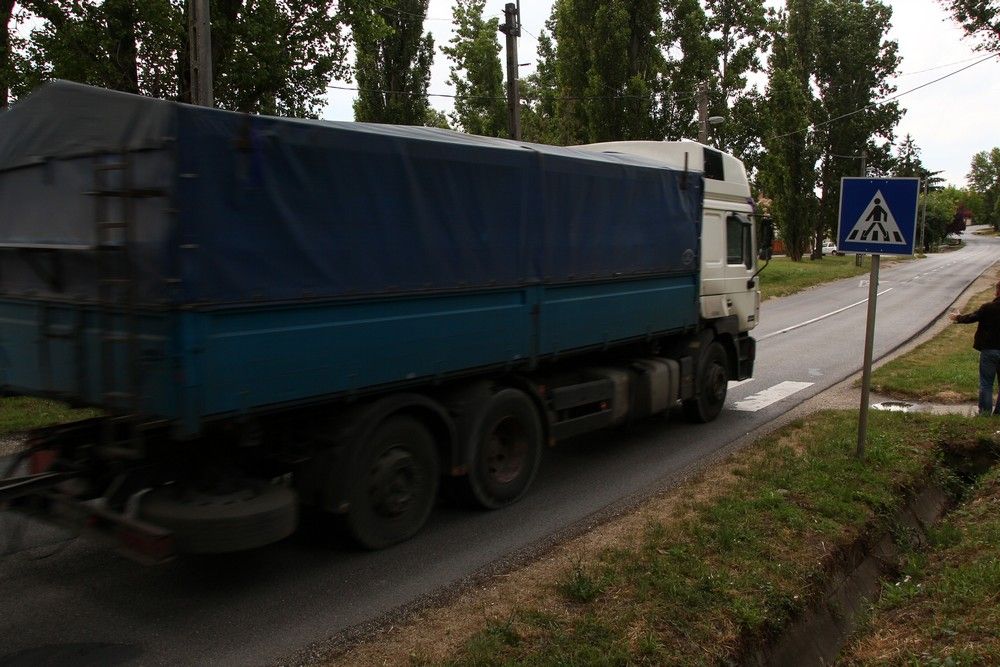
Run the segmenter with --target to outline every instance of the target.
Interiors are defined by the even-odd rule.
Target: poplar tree
[[[560,128],[562,143],[586,143],[615,140],[658,138],[653,123],[656,86],[662,72],[663,59],[658,42],[661,27],[660,0],[556,0],[554,7],[556,51],[556,75],[560,86],[556,112],[561,118]]]
[[[666,19],[660,47],[668,54],[659,88],[663,100],[658,110],[657,128],[661,137],[673,140],[696,136],[698,131],[696,119],[698,104],[698,91],[700,83],[709,81],[716,66],[717,54],[709,34],[708,18],[699,0],[664,0],[663,5]]]
[[[524,104],[522,108],[522,135],[525,141],[550,144],[558,144],[563,134],[560,129],[561,118],[557,114],[557,101],[559,86],[555,58],[555,47],[550,36],[554,31],[554,22],[551,17],[546,23],[546,30],[541,31],[538,36],[538,58],[534,73],[521,82],[521,91]]]
[[[889,83],[900,62],[896,43],[885,38],[891,26],[891,9],[879,0],[825,0],[817,6],[814,79],[819,92],[819,101],[814,118],[817,123],[816,139],[822,149],[820,175],[821,200],[814,226],[814,259],[822,258],[821,246],[824,238],[835,234],[839,206],[841,177],[858,175],[859,160],[850,158],[865,150],[869,167],[877,173],[886,173],[891,167],[894,130],[903,113],[896,102],[876,104],[877,100],[891,95],[897,89]]]
[[[377,4],[362,13],[352,13],[352,24],[356,54],[355,79],[360,90],[354,105],[355,117],[357,121],[411,125],[426,125],[431,115],[427,94],[434,53],[434,43],[431,33],[423,33],[423,25],[429,0],[400,0],[392,6]],[[370,13],[375,14],[379,20],[377,25]]]
[[[442,50],[452,62],[449,80],[456,88],[455,111],[450,117],[463,131],[473,134],[498,137],[507,135],[505,89],[499,54],[501,49],[497,38],[499,22],[498,17],[486,21],[483,16],[485,0],[457,0],[453,12],[455,35]]]
[[[0,21],[2,21],[2,32],[0,32],[0,110],[7,109],[11,85],[14,81],[14,58],[12,52],[15,4],[15,0],[0,0]]]
[[[952,14],[954,18],[964,29],[967,35],[980,38],[978,49],[994,53],[1000,51],[1000,11],[995,0],[939,0]]]
[[[709,115],[724,117],[725,122],[713,129],[713,144],[720,148],[750,159],[759,151],[760,134],[758,130],[760,97],[752,90],[748,90],[748,75],[762,70],[760,55],[769,45],[768,23],[763,0],[707,0],[708,20],[707,26],[713,36],[712,41],[716,56],[710,100]]]
[[[769,66],[767,100],[764,105],[770,125],[764,144],[767,152],[763,160],[761,180],[772,203],[772,212],[788,256],[794,261],[800,261],[809,243],[817,206],[814,190],[817,182],[816,165],[818,153],[811,131],[812,120],[816,104],[810,84],[815,40],[815,12],[817,0],[788,0],[787,9],[775,22],[776,31]]]

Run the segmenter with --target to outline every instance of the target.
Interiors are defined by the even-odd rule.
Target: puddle
[[[918,406],[914,404],[902,401],[885,401],[871,405],[871,408],[877,410],[893,412],[911,412],[916,411]]]

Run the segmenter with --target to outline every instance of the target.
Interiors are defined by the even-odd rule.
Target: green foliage
[[[754,169],[760,149],[760,96],[753,90],[748,88],[748,75],[762,70],[761,53],[769,46],[770,36],[763,0],[706,0],[707,25],[716,59],[711,78],[713,83],[710,95],[709,115],[723,117],[725,122],[713,129],[710,139],[713,144],[724,150],[731,151],[748,163],[750,170]]]
[[[457,0],[453,12],[456,34],[450,41],[451,46],[442,47],[442,51],[452,60],[449,80],[456,88],[455,110],[451,119],[465,132],[473,134],[498,137],[507,135],[505,89],[501,64],[499,59],[500,47],[497,39],[499,19],[484,20],[483,15],[485,0]]]
[[[938,0],[951,11],[955,20],[959,22],[965,30],[967,35],[979,38],[980,42],[978,48],[985,51],[994,52],[1000,51],[1000,10],[994,0]]]
[[[522,137],[527,141],[550,144],[559,144],[562,133],[559,128],[560,119],[557,115],[558,82],[555,46],[550,36],[554,31],[554,18],[546,22],[547,33],[544,29],[539,33],[537,49],[538,59],[534,73],[521,82],[522,108]]]
[[[556,105],[561,143],[573,144],[617,140],[658,138],[653,126],[655,99],[659,76],[663,70],[663,60],[657,39],[662,27],[658,0],[556,0],[552,10],[556,44],[555,70],[559,94]]]
[[[169,99],[190,100],[190,79],[186,3],[182,0],[23,0],[27,21],[36,26],[16,54],[22,64],[14,70],[10,87],[14,95],[22,95],[47,78],[57,78]],[[347,74],[343,61],[347,44],[342,34],[343,21],[332,0],[221,0],[212,3],[212,56],[216,105],[243,112],[298,116],[317,116],[331,78]]]
[[[809,245],[817,203],[814,191],[817,179],[816,164],[819,154],[813,135],[808,130],[816,105],[809,82],[813,58],[815,0],[789,0],[787,12],[775,21],[775,39],[769,64],[768,96],[764,108],[769,118],[770,134],[763,142],[767,151],[762,163],[761,183],[772,200],[772,211],[779,235],[783,239],[788,257],[798,262]]]
[[[697,135],[696,117],[698,102],[696,92],[702,82],[707,82],[717,65],[717,53],[708,32],[708,18],[699,0],[665,0],[663,6],[666,18],[663,34],[662,47],[670,55],[664,63],[665,71],[660,86],[661,104],[656,124],[660,136],[673,140]]]
[[[0,0],[0,22],[2,22],[2,31],[0,31],[0,112],[8,107],[10,89],[15,79],[14,73],[16,70],[14,58],[12,54],[16,45],[13,33],[18,22],[15,18],[15,0]]]
[[[814,79],[820,93],[815,118],[818,123],[840,119],[817,128],[817,141],[822,148],[820,179],[821,196],[814,228],[814,256],[818,256],[823,239],[835,236],[842,177],[858,175],[859,161],[842,157],[866,151],[868,168],[878,174],[889,171],[894,128],[903,114],[897,103],[874,105],[872,101],[891,95],[896,89],[887,82],[895,74],[900,60],[895,42],[885,39],[891,25],[891,9],[878,0],[825,0],[817,6]]]
[[[429,104],[427,94],[434,51],[433,39],[430,33],[423,34],[423,23],[429,0],[400,0],[391,7],[380,3],[370,7],[363,1],[351,8],[350,18],[356,54],[355,77],[360,90],[354,105],[355,117],[357,121],[409,125],[423,125],[427,121]]]
[[[995,229],[1000,230],[1000,147],[978,153],[973,157],[969,173],[967,177],[970,190],[978,194],[980,198],[980,208],[976,223],[991,224]]]

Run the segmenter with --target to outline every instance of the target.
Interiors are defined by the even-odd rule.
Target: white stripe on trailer
[[[735,403],[733,409],[739,411],[756,412],[813,385],[813,382],[806,382],[784,381]]]

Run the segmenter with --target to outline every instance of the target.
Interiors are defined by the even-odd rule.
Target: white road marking
[[[753,378],[750,378],[739,381],[728,381],[728,389],[730,390],[752,381],[755,379]]]
[[[807,382],[784,381],[735,403],[733,409],[740,411],[754,412],[758,411],[813,385],[815,383]]]
[[[775,336],[786,333],[791,331],[827,318],[840,313],[856,306],[867,303],[867,298],[841,308],[803,322],[790,326],[778,331],[757,338],[758,343],[759,342]],[[888,288],[878,293],[877,296],[882,296],[895,288]]]

